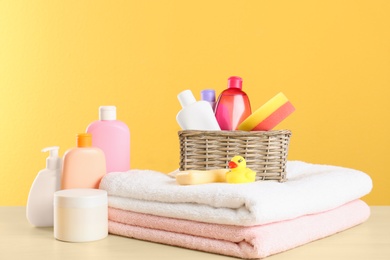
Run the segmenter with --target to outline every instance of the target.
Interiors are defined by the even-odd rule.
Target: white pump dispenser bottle
[[[27,219],[33,226],[40,227],[49,227],[53,226],[54,212],[53,204],[55,192],[60,189],[62,159],[58,155],[59,146],[53,146],[42,149],[42,152],[50,152],[49,156],[46,160],[46,168],[40,171],[36,177],[31,187],[28,197],[26,212]]]

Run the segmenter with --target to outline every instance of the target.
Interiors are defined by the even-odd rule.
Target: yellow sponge
[[[291,103],[284,94],[280,92],[275,96],[254,112],[248,117],[238,126],[238,130],[251,131],[267,131],[272,129],[278,124],[282,121],[293,112],[296,110]]]

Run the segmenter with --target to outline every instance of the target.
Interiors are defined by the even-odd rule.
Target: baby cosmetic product
[[[216,119],[212,108],[207,101],[197,101],[190,90],[185,90],[178,95],[178,99],[182,107],[182,109],[177,115],[176,119],[178,123],[183,130],[221,130]]]
[[[210,170],[199,170],[179,171],[176,175],[176,182],[181,185],[190,185],[201,184],[217,182],[225,182],[225,178],[226,174],[229,170],[230,169],[214,169]]]
[[[64,155],[63,159],[63,163],[61,185],[61,189],[88,188],[98,188],[102,177],[106,174],[106,166],[104,153],[100,148],[92,147],[92,135],[88,133],[77,134],[77,147],[69,149]]]
[[[295,111],[295,107],[292,104],[282,92],[280,92],[275,96],[254,112],[241,123],[238,127],[239,130],[250,131],[267,131],[271,130],[288,116]]]
[[[210,89],[206,89],[201,91],[201,100],[207,101],[212,106],[213,112],[215,109],[216,99],[215,94],[215,90]]]
[[[26,210],[26,215],[29,222],[36,227],[49,227],[53,226],[53,197],[55,192],[60,189],[60,183],[61,167],[62,161],[58,154],[59,147],[57,146],[43,148],[42,152],[49,152],[50,154],[46,161],[46,168],[40,171],[39,172],[34,181],[29,192]]]
[[[128,126],[123,122],[116,120],[116,106],[101,106],[99,109],[99,120],[92,123],[87,127],[86,132],[93,134],[92,146],[100,148],[104,152],[106,160],[106,173],[117,171],[123,172],[130,169],[130,132]]]
[[[59,240],[70,242],[84,242],[100,240],[108,236],[108,214],[107,193],[105,190],[93,189],[70,189],[58,191],[54,194],[54,237]]]
[[[221,93],[217,101],[215,111],[215,115],[221,129],[224,130],[236,130],[240,123],[246,119],[251,113],[251,108],[248,96],[242,89],[242,78],[234,76],[228,79],[228,88]]]

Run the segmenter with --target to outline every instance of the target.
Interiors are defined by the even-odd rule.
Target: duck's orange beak
[[[228,167],[231,169],[236,168],[238,166],[235,162],[231,161],[229,161]]]

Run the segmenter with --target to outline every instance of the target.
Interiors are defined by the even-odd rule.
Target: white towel
[[[335,208],[353,200],[360,198],[370,192],[372,188],[372,182],[370,177],[361,171],[335,166],[319,165],[296,161],[288,161],[287,166],[287,181],[283,183],[272,181],[262,181],[244,184],[212,183],[208,184],[184,186],[178,185],[175,179],[165,174],[149,170],[131,170],[127,172],[116,172],[105,175],[101,181],[100,188],[106,190],[109,196],[108,201],[110,207],[161,216],[211,223],[245,226],[259,225],[286,220],[309,214],[314,214]]]

